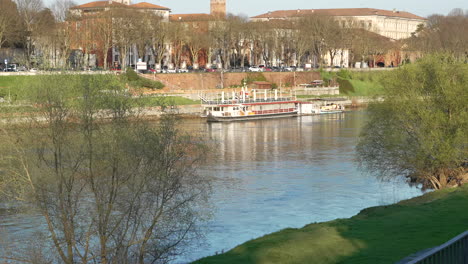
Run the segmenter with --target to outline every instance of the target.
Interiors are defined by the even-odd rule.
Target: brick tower
[[[211,0],[211,15],[215,15],[221,17],[225,17],[226,15],[226,0]]]

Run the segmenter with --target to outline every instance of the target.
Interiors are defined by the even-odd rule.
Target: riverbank
[[[195,262],[197,264],[223,263],[227,264],[248,263],[262,264],[271,263],[338,263],[375,264],[394,263],[408,256],[425,249],[431,248],[446,242],[452,238],[468,229],[468,184],[461,187],[436,191],[392,205],[367,208],[354,217],[326,222],[310,224],[298,229],[288,228],[244,243],[223,254],[204,258]]]

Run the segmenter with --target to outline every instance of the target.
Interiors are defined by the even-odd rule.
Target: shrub
[[[338,78],[342,79],[346,79],[348,80],[352,79],[352,77],[351,72],[345,69],[341,69],[337,74]]]
[[[157,81],[153,81],[148,79],[142,78],[140,78],[138,82],[138,86],[149,88],[154,90],[155,89],[160,89],[164,88],[164,86],[161,82]]]
[[[257,81],[267,81],[266,77],[261,73],[247,73],[247,77],[243,80],[245,80],[247,84],[250,84]],[[243,85],[243,81],[242,80],[241,85]]]
[[[339,90],[340,94],[345,94],[354,93],[355,91],[354,87],[348,79],[344,79],[338,78],[338,80],[337,80],[339,84]]]
[[[136,72],[132,69],[131,68],[127,68],[126,72],[126,76],[127,80],[131,82],[134,81],[138,81],[140,78]]]

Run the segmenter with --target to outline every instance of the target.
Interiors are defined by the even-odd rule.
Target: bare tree
[[[52,10],[54,16],[58,22],[63,22],[67,20],[70,17],[69,10],[71,7],[76,6],[75,2],[71,0],[55,0],[50,9]]]
[[[2,156],[2,162],[9,165],[9,171],[0,175],[0,193],[13,199],[26,201],[39,210],[44,218],[56,254],[62,263],[165,263],[183,250],[183,244],[196,236],[196,227],[203,215],[194,206],[205,200],[209,189],[209,180],[195,171],[204,157],[205,147],[200,140],[180,131],[173,116],[163,116],[159,123],[150,125],[140,118],[139,112],[132,109],[131,99],[125,92],[125,88],[112,76],[56,76],[43,76],[33,88],[36,103],[41,106],[38,119],[33,118],[28,126],[21,124],[2,131],[12,138],[10,151]]]
[[[38,36],[33,34],[36,32],[36,26],[38,25],[38,21],[40,12],[44,7],[42,0],[17,0],[16,2],[19,13],[26,31],[23,35],[23,41],[26,51],[26,63],[29,67],[31,63],[31,56],[33,52],[35,37]]]
[[[6,42],[11,42],[18,40],[18,34],[20,30],[21,26],[18,11],[16,5],[13,1],[9,0],[0,0],[0,10],[2,10],[0,13],[0,48],[2,48]]]

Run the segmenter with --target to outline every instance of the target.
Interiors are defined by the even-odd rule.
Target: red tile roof
[[[319,15],[338,16],[371,16],[376,15],[381,16],[398,17],[412,19],[426,20],[426,18],[421,17],[408,12],[400,11],[394,11],[377,9],[369,8],[348,8],[346,9],[309,9],[287,10],[282,10],[270,12],[260,15],[253,17],[254,18],[275,18],[296,17],[310,15],[315,14]]]
[[[218,20],[218,18],[217,17],[210,14],[205,14],[199,13],[201,14],[171,14],[170,17],[170,21],[174,22],[179,21],[187,22],[194,21],[207,21]]]
[[[145,2],[141,2],[136,4],[130,5],[132,7],[144,9],[153,9],[166,10],[170,10],[169,8]]]
[[[71,9],[78,9],[95,8],[99,8],[111,6],[116,6],[127,7],[127,5],[121,3],[115,2],[108,3],[110,2],[108,1],[94,1],[96,2],[92,2],[77,6],[72,7]]]
[[[131,5],[127,5],[117,2],[112,1],[114,2],[109,3],[109,1],[94,1],[96,2],[92,2],[77,6],[72,7],[71,9],[77,9],[98,8],[102,8],[111,6],[124,7],[129,7],[141,9],[153,9],[166,10],[170,10],[169,8],[145,2],[143,2]]]

